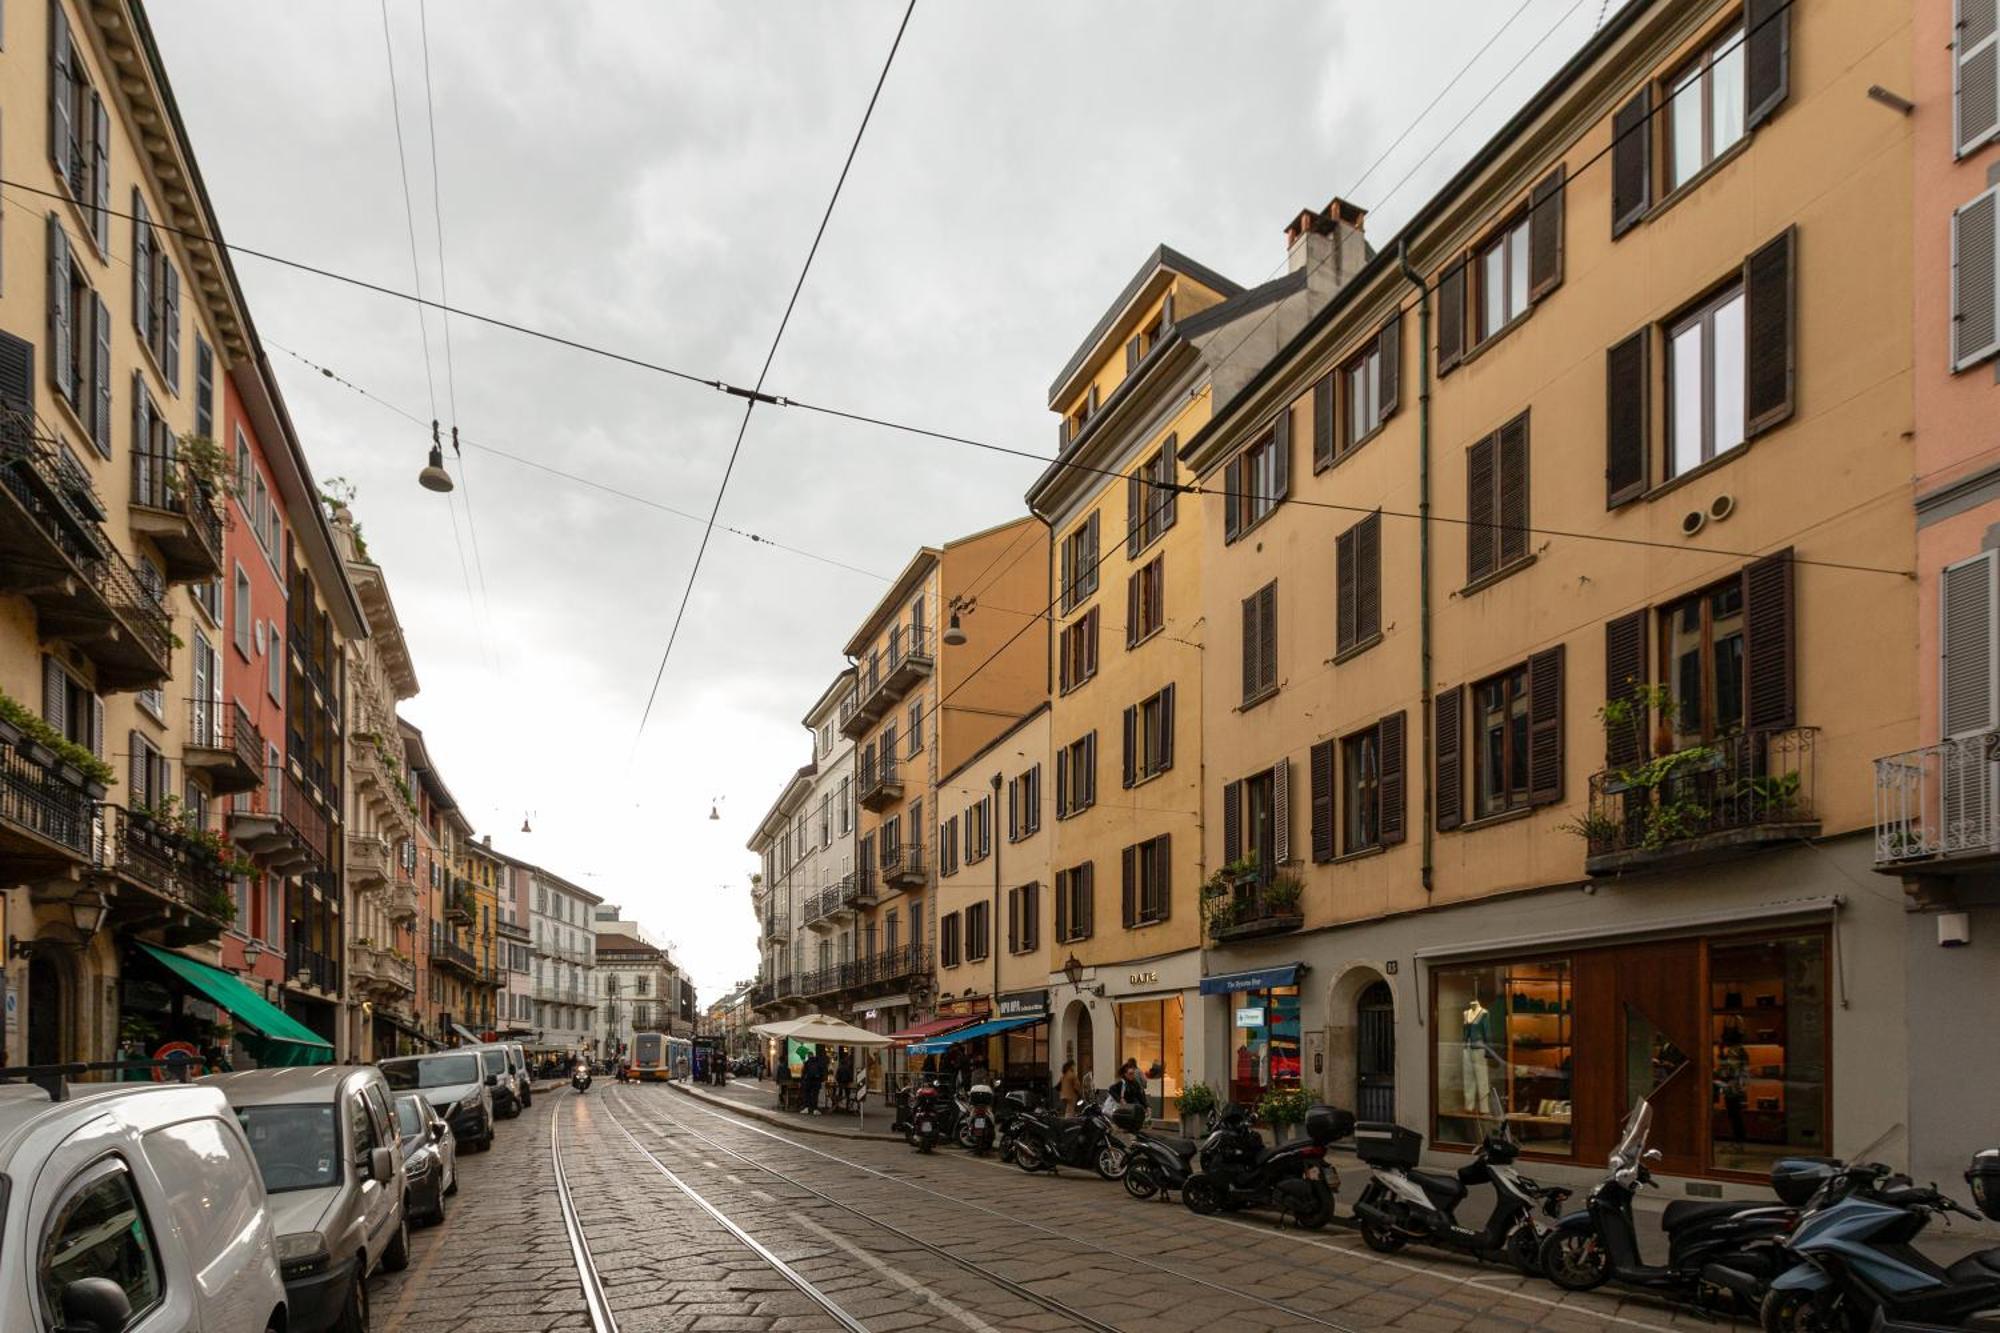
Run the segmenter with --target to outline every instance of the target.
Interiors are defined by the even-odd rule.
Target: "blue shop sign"
[[[1305,969],[1303,964],[1292,964],[1250,971],[1205,977],[1200,982],[1200,993],[1204,995],[1226,994],[1240,991],[1259,990],[1296,985],[1299,975]]]

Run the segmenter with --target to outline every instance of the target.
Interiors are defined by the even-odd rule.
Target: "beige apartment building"
[[[1551,1175],[1594,1173],[1631,1104],[1651,1098],[1664,1177],[1754,1180],[1783,1153],[1848,1153],[1908,1118],[1902,895],[1871,891],[1872,759],[1916,742],[1917,688],[1907,668],[1918,604],[1911,522],[1911,123],[1888,96],[1911,87],[1910,8],[1851,0],[1628,4],[1180,451],[1200,484],[1208,667],[1202,684],[1206,969],[1187,1047],[1208,1083],[1241,1102],[1290,1086],[1416,1128],[1447,1156],[1504,1123]]]

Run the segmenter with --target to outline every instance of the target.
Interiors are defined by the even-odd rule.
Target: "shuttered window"
[[[1745,334],[1744,402],[1746,436],[1752,438],[1790,418],[1793,412],[1796,369],[1796,227],[1789,228],[1745,258],[1742,281],[1746,299]]]
[[[1094,607],[1063,629],[1060,641],[1059,691],[1067,694],[1095,676],[1098,666],[1098,644],[1099,608]]]
[[[1245,704],[1258,700],[1277,688],[1277,667],[1276,584],[1275,580],[1242,601],[1242,650],[1243,656],[1242,697]]]
[[[1505,570],[1525,559],[1529,553],[1529,418],[1526,412],[1470,447],[1467,456],[1467,519],[1468,583],[1475,583]]]
[[[1314,746],[1310,756],[1312,858],[1318,863],[1404,841],[1406,826],[1406,716],[1399,712],[1336,742],[1329,740]]]
[[[1008,951],[1013,954],[1033,952],[1039,947],[1039,883],[1031,883],[1008,890]]]
[[[1490,817],[1535,804],[1559,802],[1564,788],[1562,731],[1564,650],[1560,645],[1531,657],[1528,662],[1480,682],[1472,688],[1473,724],[1474,811],[1478,818]]]
[[[101,97],[91,85],[74,36],[61,5],[50,5],[49,153],[57,175],[89,221],[91,238],[101,253],[109,254],[109,116]]]
[[[1225,465],[1225,542],[1232,542],[1274,510],[1288,494],[1292,409],[1289,405],[1277,414],[1266,433]]]
[[[2000,619],[2000,584],[1996,584],[1996,569],[2000,569],[2000,555],[1989,551],[1946,567],[1940,576],[1940,678],[1941,734],[1947,739],[1981,735],[2000,725]]]
[[[1177,472],[1177,436],[1168,435],[1160,450],[1127,477],[1128,557],[1134,558],[1172,527],[1177,518],[1178,477]]]
[[[1098,513],[1094,510],[1086,520],[1063,539],[1061,565],[1063,599],[1062,610],[1066,614],[1094,593],[1099,585]]]
[[[1437,340],[1438,375],[1442,378],[1460,363],[1466,349],[1465,343],[1466,323],[1465,319],[1466,265],[1460,260],[1449,265],[1440,274],[1436,294],[1438,327]]]
[[[1530,284],[1528,296],[1531,303],[1538,303],[1560,286],[1563,277],[1565,244],[1564,229],[1566,184],[1565,167],[1559,164],[1532,188],[1530,196]]]
[[[1647,642],[1648,611],[1641,610],[1609,621],[1606,626],[1606,704],[1619,706],[1623,719],[1607,711],[1605,726],[1607,768],[1622,768],[1644,760],[1650,753],[1651,718],[1642,704],[1649,681]]]
[[[1089,938],[1094,932],[1094,863],[1086,862],[1079,866],[1057,872],[1055,900],[1055,931],[1058,942],[1067,943]]]
[[[1096,759],[1096,732],[1092,731],[1074,741],[1056,753],[1056,813],[1059,821],[1090,807],[1095,801]]]
[[[2000,134],[2000,31],[1996,17],[2000,0],[1954,0],[1954,142],[1958,156],[1967,155]]]
[[[958,911],[943,915],[939,922],[939,957],[941,966],[949,968],[958,966],[960,962],[960,931],[961,919]]]
[[[198,332],[195,337],[194,430],[197,436],[212,440],[214,436],[214,350]]]
[[[2000,352],[2000,188],[1995,186],[1954,211],[1952,225],[1951,368],[1957,373]],[[1988,0],[1989,14],[1993,0]]]
[[[966,961],[971,962],[983,961],[989,956],[990,944],[990,907],[984,902],[969,904],[963,911]]]
[[[1665,189],[1670,192],[1689,181],[1718,156],[1738,142],[1747,133],[1745,75],[1747,59],[1744,29],[1736,28],[1725,33],[1666,81],[1667,106],[1663,119],[1665,154]]]
[[[1670,712],[1671,735],[1676,749],[1711,742],[1743,730],[1757,731],[1789,728],[1795,724],[1794,621],[1791,553],[1786,551],[1750,564],[1740,574],[1663,607],[1659,614],[1661,678],[1673,700]],[[1614,647],[1627,663],[1634,649],[1622,621],[1607,629],[1608,651],[1614,632],[1625,637]],[[1619,753],[1642,757],[1642,738],[1633,737]]]
[[[1160,554],[1134,572],[1128,577],[1127,634],[1127,649],[1135,647],[1164,628],[1164,554]]]
[[[1448,831],[1460,827],[1464,820],[1464,750],[1465,686],[1456,686],[1437,693],[1433,701],[1433,716],[1435,825],[1438,831]]]
[[[1607,350],[1606,356],[1606,460],[1607,508],[1615,507],[1643,495],[1650,484],[1650,400],[1649,361],[1650,329],[1641,329]]]
[[[1124,744],[1123,783],[1128,788],[1170,769],[1173,761],[1175,686],[1169,684],[1152,696],[1124,710],[1123,723]]]
[[[1277,868],[1292,859],[1290,844],[1291,764],[1287,758],[1266,769],[1223,786],[1224,864],[1253,861],[1259,876],[1267,881]]]
[[[1380,542],[1381,517],[1379,511],[1359,521],[1336,538],[1336,653],[1345,654],[1370,644],[1380,637],[1381,573]]]
[[[1121,922],[1127,929],[1169,919],[1171,904],[1171,851],[1169,835],[1162,835],[1124,848],[1121,859]]]
[[[0,333],[0,440],[12,441],[21,435],[33,433],[34,381],[35,348],[31,342],[8,333]]]

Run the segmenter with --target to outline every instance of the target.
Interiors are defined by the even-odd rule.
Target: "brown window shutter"
[[[1788,549],[1750,564],[1744,572],[1746,701],[1745,724],[1750,729],[1781,729],[1796,725],[1795,652],[1795,602],[1792,551]]]
[[[1240,453],[1227,463],[1225,469],[1224,503],[1225,509],[1224,519],[1225,543],[1233,542],[1240,534],[1241,497],[1243,489],[1243,463]]]
[[[1466,536],[1468,557],[1467,570],[1468,582],[1474,582],[1493,572],[1496,567],[1495,553],[1497,546],[1495,491],[1496,452],[1499,438],[1497,433],[1477,441],[1467,452],[1467,513]]]
[[[1335,454],[1335,380],[1337,372],[1330,372],[1314,383],[1312,391],[1312,430],[1314,471],[1319,471],[1331,463]]]
[[[1137,556],[1142,542],[1142,521],[1143,511],[1142,496],[1145,486],[1139,474],[1135,473],[1127,477],[1128,522],[1127,551],[1128,558]]]
[[[1611,233],[1614,240],[1642,219],[1651,205],[1651,88],[1646,85],[1612,115]]]
[[[1137,844],[1123,848],[1121,859],[1121,920],[1124,927],[1129,928],[1137,923],[1138,859],[1140,849]]]
[[[1171,918],[1171,834],[1163,834],[1155,842],[1158,865],[1157,888],[1153,898],[1151,913],[1152,920],[1165,921]]]
[[[1137,366],[1143,354],[1143,340],[1141,336],[1135,335],[1126,343],[1126,369],[1128,373]]]
[[[1437,287],[1438,321],[1437,344],[1438,373],[1441,378],[1460,363],[1464,352],[1466,320],[1466,273],[1464,261],[1460,260],[1447,267],[1440,276]]]
[[[1069,814],[1069,748],[1065,747],[1057,751],[1055,758],[1056,812],[1058,819]]]
[[[1771,116],[1787,97],[1789,88],[1789,11],[1792,0],[1747,0],[1745,8],[1745,38],[1746,128],[1753,130]]]
[[[1463,823],[1464,783],[1463,778],[1462,739],[1464,703],[1464,686],[1458,686],[1438,693],[1434,698],[1435,794],[1435,826],[1439,832],[1455,829]]]
[[[1531,189],[1529,263],[1530,284],[1529,297],[1531,302],[1538,302],[1558,287],[1563,280],[1565,189],[1565,167],[1560,164]]]
[[[1222,797],[1223,809],[1223,860],[1225,864],[1233,863],[1242,858],[1241,785],[1240,781],[1225,784]]]
[[[1276,584],[1274,580],[1258,593],[1259,609],[1261,688],[1274,688],[1277,682],[1277,667],[1276,662],[1277,640]]]
[[[1406,731],[1405,714],[1400,711],[1379,720],[1377,730],[1378,794],[1378,825],[1380,842],[1385,845],[1400,843],[1406,838],[1406,788],[1405,771]]]
[[[1606,354],[1606,452],[1607,508],[1613,508],[1645,493],[1649,482],[1649,361],[1650,329],[1643,328],[1611,347]]]
[[[1024,926],[1025,948],[1031,950],[1037,948],[1039,943],[1039,881],[1031,883],[1024,888]]]
[[[1380,418],[1385,421],[1399,409],[1400,389],[1401,318],[1399,314],[1391,317],[1382,327],[1377,336],[1377,350],[1379,361],[1379,389],[1378,393]]]
[[[1067,940],[1070,936],[1069,913],[1069,900],[1076,884],[1077,871],[1058,871],[1055,883],[1054,926],[1057,942]]]
[[[1496,552],[1498,566],[1503,567],[1525,557],[1529,549],[1530,518],[1529,415],[1525,413],[1503,426],[1498,435],[1498,509],[1499,527]]]
[[[45,654],[43,658],[43,695],[42,718],[58,735],[67,734],[67,675],[53,656]]]
[[[1292,408],[1289,404],[1278,413],[1273,422],[1274,480],[1274,494],[1270,499],[1275,502],[1288,496],[1291,443]]]
[[[1794,408],[1795,373],[1796,228],[1792,226],[1744,260],[1743,281],[1746,297],[1745,336],[1745,438],[1752,438],[1790,418]]]
[[[1137,706],[1127,706],[1123,711],[1123,786],[1128,789],[1134,785],[1137,764],[1136,739],[1138,710]]]
[[[1086,614],[1084,636],[1085,668],[1083,674],[1086,679],[1095,675],[1098,668],[1099,618],[1099,607],[1094,607]]]
[[[1336,649],[1343,652],[1358,641],[1356,618],[1358,601],[1356,579],[1358,573],[1355,552],[1359,523],[1336,537]]]
[[[1643,609],[1606,622],[1606,703],[1638,698],[1649,682],[1648,631],[1650,612]],[[1629,727],[1606,728],[1606,763],[1609,768],[1621,768],[1644,760],[1650,753],[1650,717],[1641,714]]]
[[[35,384],[34,378],[35,346],[28,340],[0,332],[0,408],[10,408],[26,417],[33,414]]]
[[[1334,761],[1335,741],[1327,740],[1313,745],[1309,755],[1312,860],[1316,863],[1324,863],[1334,858]]]
[[[1008,931],[1007,948],[1010,953],[1020,952],[1020,889],[1009,889],[1007,896],[1008,920]]]
[[[1176,694],[1174,684],[1170,683],[1164,687],[1160,712],[1161,719],[1158,752],[1160,770],[1164,771],[1173,767],[1175,724],[1175,710]]]
[[[67,234],[55,213],[47,214],[48,258],[47,304],[49,348],[48,366],[51,382],[59,395],[75,404],[72,389],[71,324],[82,314],[72,308],[70,281],[70,261]],[[52,6],[50,13],[60,19],[61,6]]]
[[[1082,890],[1078,913],[1081,924],[1076,928],[1080,938],[1089,938],[1094,932],[1094,862],[1087,862],[1081,867],[1082,883]]]
[[[1272,870],[1292,860],[1289,843],[1290,827],[1290,760],[1286,757],[1273,766],[1273,832],[1274,866],[1265,869]]]
[[[1087,806],[1095,803],[1095,780],[1097,769],[1097,732],[1093,730],[1085,736],[1083,749],[1084,767],[1078,785],[1081,790],[1083,804]]]
[[[1134,571],[1128,578],[1127,617],[1127,629],[1126,640],[1128,649],[1134,646],[1138,640],[1140,621],[1140,587],[1144,571]]]
[[[1358,526],[1355,547],[1357,568],[1356,583],[1357,607],[1355,622],[1357,641],[1364,641],[1379,633],[1381,625],[1381,602],[1380,551],[1381,516],[1379,511],[1364,519]]]
[[[1559,645],[1530,657],[1528,665],[1528,744],[1529,796],[1531,804],[1549,804],[1561,801],[1564,792],[1563,700],[1564,645]]]
[[[1161,528],[1172,527],[1177,518],[1178,480],[1178,444],[1177,435],[1169,435],[1163,446],[1165,491],[1157,491],[1150,497],[1151,502],[1161,510]]]
[[[1242,696],[1246,701],[1258,693],[1261,674],[1259,654],[1261,639],[1258,617],[1259,594],[1254,593],[1242,601]]]

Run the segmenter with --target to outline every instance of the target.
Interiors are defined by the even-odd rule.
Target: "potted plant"
[[[1304,884],[1297,876],[1289,872],[1280,872],[1262,889],[1262,903],[1267,916],[1289,916],[1298,912]]]
[[[1185,1136],[1198,1139],[1206,1133],[1206,1121],[1217,1109],[1217,1100],[1213,1089],[1202,1081],[1186,1085],[1176,1098],[1176,1107],[1182,1121],[1182,1131]]]
[[[1259,1118],[1273,1127],[1274,1142],[1281,1144],[1288,1140],[1292,1128],[1303,1123],[1309,1107],[1309,1102],[1303,1090],[1296,1089],[1284,1090],[1274,1089],[1265,1095],[1258,1105]]]

